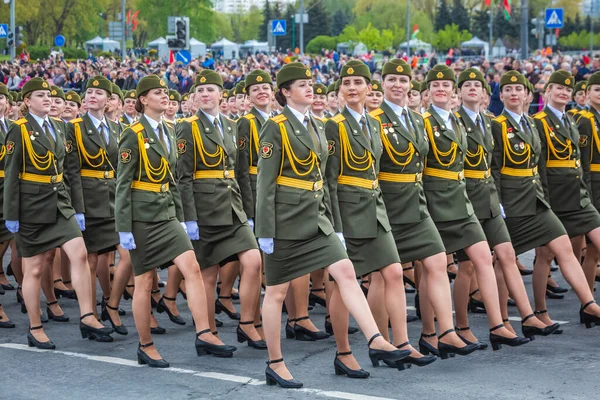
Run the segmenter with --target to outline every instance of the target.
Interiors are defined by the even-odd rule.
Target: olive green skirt
[[[546,244],[559,237],[567,234],[566,230],[558,218],[551,209],[547,208],[538,199],[536,214],[532,216],[506,218],[505,222],[510,235],[513,247],[517,255]]]
[[[5,242],[13,239],[13,234],[6,228],[4,220],[0,220],[0,243],[4,243]]]
[[[399,256],[403,263],[411,262],[429,257],[439,253],[445,253],[444,245],[435,225],[432,219],[429,216],[418,223],[410,224],[404,224],[392,225],[392,231]]]
[[[15,235],[16,244],[19,257],[29,258],[39,254],[42,254],[49,250],[57,248],[70,240],[83,236],[80,230],[74,215],[67,220],[59,211],[55,222],[50,224],[20,223],[19,230]]]
[[[479,222],[486,236],[489,247],[493,250],[494,247],[502,243],[511,242],[511,238],[503,218],[499,213],[497,216],[489,219],[479,220]],[[458,261],[468,261],[469,259],[465,251],[461,249],[456,254]]]
[[[173,260],[185,252],[193,249],[192,244],[183,228],[178,220],[174,218],[166,221],[154,222],[142,222],[134,221],[132,231],[136,245],[136,249],[130,251],[130,255],[134,273],[137,276],[158,268],[167,268],[173,265]]]
[[[115,219],[97,218],[86,218],[85,223],[85,231],[82,232],[88,253],[94,253],[103,254],[115,250],[117,245],[119,242],[119,236],[115,229]]]
[[[267,286],[271,286],[285,283],[299,277],[329,266],[341,260],[349,259],[342,243],[334,232],[327,236],[319,230],[318,235],[313,238],[306,240],[286,240],[274,239],[274,252],[271,254],[264,254],[264,266]]]
[[[573,238],[587,233],[599,227],[600,227],[600,215],[595,207],[591,203],[582,209],[576,211],[562,212],[555,212],[556,215],[561,222],[568,234],[570,238]]]
[[[464,249],[474,244],[482,241],[486,241],[486,236],[475,214],[473,214],[469,217],[459,220],[444,222],[439,222],[435,223],[437,229],[443,241],[447,254],[453,253],[459,250]]]
[[[228,226],[199,226],[200,241],[193,241],[194,250],[201,269],[205,269],[220,264],[220,262],[228,259],[233,260],[231,256],[236,255],[241,252],[252,249],[258,249],[257,241],[252,230],[247,222],[242,223],[234,213],[233,220],[233,224]]]
[[[393,263],[400,263],[400,259],[392,231],[387,232],[378,222],[377,238],[357,239],[345,238],[348,256],[353,264],[357,277],[367,275],[374,271],[377,271]]]

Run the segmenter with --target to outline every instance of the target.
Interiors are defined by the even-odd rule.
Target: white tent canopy
[[[467,41],[461,43],[461,47],[464,48],[483,48],[487,59],[489,52],[489,43],[486,42],[482,40],[475,36],[471,39]]]
[[[237,58],[239,54],[239,45],[225,38],[224,38],[219,41],[214,43],[210,47],[212,52],[216,57],[223,56],[224,59],[230,59]]]
[[[192,58],[196,58],[205,56],[207,47],[206,44],[194,38],[190,38],[190,51]]]
[[[267,53],[269,52],[269,47],[268,42],[259,42],[256,40],[249,40],[244,43],[245,44],[240,45],[240,53],[245,55],[245,54],[249,53],[254,54],[258,52],[262,52]]]
[[[354,56],[360,56],[368,53],[368,48],[364,43],[360,42],[352,43],[354,42],[344,42],[342,43],[337,43],[336,50],[341,53],[348,53]]]
[[[169,50],[166,38],[160,37],[148,43],[148,48],[157,50],[157,54],[160,59],[167,60],[168,62],[169,54]]]
[[[107,37],[107,38],[103,39],[99,36],[98,36],[86,42],[86,49],[90,50],[113,51],[120,48],[120,43]]]
[[[432,45],[417,38],[413,38],[406,42],[401,43],[399,46],[400,50],[409,48],[419,50],[424,50],[429,53],[432,49]]]

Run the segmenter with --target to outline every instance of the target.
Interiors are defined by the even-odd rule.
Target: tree
[[[265,42],[268,40],[268,30],[270,30],[270,20],[274,19],[273,16],[273,11],[270,4],[269,0],[266,0],[265,5],[263,11],[264,18],[259,31],[259,40]]]
[[[263,15],[260,9],[253,5],[248,12],[240,12],[228,15],[230,22],[229,22],[232,28],[233,36],[232,40],[239,43],[249,40],[254,40],[258,37],[259,33],[258,31],[263,21]]]
[[[450,16],[450,20],[457,25],[461,31],[470,29],[470,22],[468,13],[464,5],[463,0],[454,0]]]
[[[435,16],[434,29],[435,31],[439,31],[443,30],[448,23],[449,22],[450,10],[446,1],[447,0],[440,0],[436,12]]]
[[[304,25],[304,43],[305,45],[313,38],[320,35],[330,35],[330,26],[331,18],[329,13],[320,0],[310,0],[306,7],[309,19],[309,24]]]
[[[280,13],[281,17],[278,17],[278,19],[287,19],[287,30],[286,35],[277,37],[277,46],[282,49],[290,49],[294,50],[292,46],[298,46],[298,33],[297,28],[294,32],[294,16],[297,13],[296,8],[292,3],[288,3],[284,13]],[[292,43],[292,35],[294,35],[294,43]],[[279,5],[283,4],[278,2],[277,4]]]
[[[350,13],[351,12],[339,9],[333,14],[331,32],[332,36],[336,36],[340,34],[346,26],[350,24]]]
[[[434,37],[433,44],[435,48],[441,51],[445,51],[449,49],[454,48],[460,47],[460,44],[464,41],[470,40],[472,38],[472,34],[469,31],[465,30],[460,31],[457,24],[450,24],[452,25],[447,25],[444,29],[437,32]]]
[[[338,42],[337,38],[329,36],[324,35],[320,35],[312,39],[307,45],[305,49],[307,53],[316,54],[320,54],[322,49],[334,50],[336,47]]]

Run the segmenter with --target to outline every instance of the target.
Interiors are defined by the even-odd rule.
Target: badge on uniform
[[[177,153],[180,154],[184,154],[186,151],[186,143],[187,143],[185,139],[178,139],[176,143],[177,145]]]
[[[131,161],[131,150],[129,149],[124,148],[120,149],[120,162],[123,163],[127,163]]]
[[[65,148],[67,153],[71,153],[73,149],[72,142],[73,141],[67,140],[65,143]]]
[[[582,147],[586,147],[588,143],[588,137],[586,136],[580,136],[579,142],[579,146]]]
[[[525,147],[525,146],[524,142],[520,142],[519,145],[520,149],[524,149]]]
[[[12,141],[8,141],[6,145],[6,150],[7,154],[12,154],[14,151],[15,143]]]
[[[238,149],[240,150],[244,150],[246,148],[247,138],[244,136],[243,136],[239,138],[238,145]]]
[[[144,145],[145,149],[149,149],[150,146],[148,142],[148,138],[144,138]]]
[[[512,133],[508,133],[507,136],[508,139],[510,139],[514,138],[515,135]]]
[[[335,141],[333,140],[328,140],[328,154],[331,155],[335,154]]]
[[[273,145],[272,143],[264,142],[262,143],[261,144],[261,156],[263,159],[267,159],[271,157],[272,155]]]

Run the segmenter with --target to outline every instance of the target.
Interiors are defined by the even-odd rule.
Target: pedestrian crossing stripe
[[[553,11],[549,18],[547,22],[547,25],[562,25],[562,21],[560,20],[558,15],[556,11]]]
[[[277,22],[273,30],[273,33],[285,33],[285,30],[282,25],[281,22]]]

